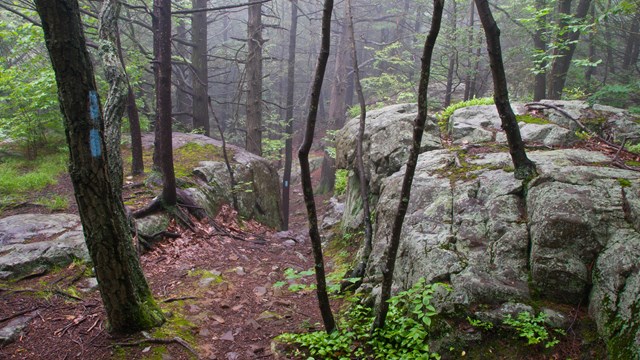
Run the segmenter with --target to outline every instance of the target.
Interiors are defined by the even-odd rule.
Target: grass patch
[[[29,161],[17,158],[11,158],[0,164],[0,195],[12,195],[14,196],[44,189],[47,185],[55,185],[60,174],[67,170],[67,155],[62,153],[45,155],[33,161]]]
[[[45,207],[51,211],[61,211],[67,209],[69,205],[69,201],[66,197],[58,195],[52,195],[54,196],[39,199],[34,203],[41,205]]]

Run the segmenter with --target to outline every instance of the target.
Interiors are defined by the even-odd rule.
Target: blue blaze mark
[[[90,147],[91,153],[93,157],[100,157],[101,155],[101,140],[99,132],[97,129],[91,129],[90,132]]]
[[[89,92],[90,111],[90,115],[91,119],[92,120],[97,123],[99,121],[100,117],[100,113],[98,99],[97,92],[93,90]]]

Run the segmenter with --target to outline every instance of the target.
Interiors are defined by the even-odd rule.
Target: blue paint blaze
[[[92,156],[97,158],[101,156],[101,138],[99,132],[99,130],[95,129],[91,129],[90,132],[90,148]]]
[[[98,100],[98,96],[96,91],[93,90],[89,92],[90,117],[91,119],[94,123],[98,123],[100,119],[100,112]]]

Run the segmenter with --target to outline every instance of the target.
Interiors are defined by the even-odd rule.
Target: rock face
[[[194,175],[200,180],[196,185],[186,189],[198,204],[206,210],[209,216],[215,216],[222,205],[232,203],[232,191],[236,191],[239,208],[239,215],[248,219],[254,219],[273,228],[280,228],[282,223],[280,187],[280,181],[277,172],[271,164],[265,159],[232,145],[227,145],[228,151],[233,154],[231,164],[234,171],[234,178],[237,184],[236,189],[232,189],[228,172],[224,160],[218,161],[203,161],[193,171]],[[222,148],[222,142],[202,135],[174,133],[172,138],[174,150],[190,143],[196,143],[202,145],[212,145],[218,148]],[[144,142],[150,145],[152,141],[148,140]]]
[[[640,133],[640,126],[633,116],[624,110],[610,107],[597,105],[591,106],[586,102],[576,101],[556,101],[544,100],[540,103],[554,105],[559,107],[586,126],[592,131],[608,139],[620,142],[624,139],[633,137]],[[501,123],[494,105],[480,105],[462,108],[454,112],[449,120],[448,129],[453,144],[457,145],[476,144],[494,141],[500,143],[506,143],[506,138],[501,129]],[[577,124],[556,110],[552,109],[537,109],[535,115],[540,116],[545,120],[540,123],[528,123],[524,121],[519,122],[520,131],[523,141],[530,144],[540,144],[548,147],[571,146],[579,140],[576,131],[580,130]],[[517,116],[526,114],[526,108],[521,104],[514,104],[513,109]],[[527,119],[525,116],[519,119]]]
[[[528,152],[529,157],[537,164],[539,175],[527,184],[514,179],[509,153],[468,153],[464,150],[441,150],[424,151],[419,158],[408,211],[405,219],[394,277],[395,289],[407,289],[424,276],[428,282],[446,281],[454,288],[444,307],[470,309],[472,305],[487,304],[497,309],[507,303],[525,303],[540,299],[559,304],[587,304],[601,334],[606,340],[611,358],[640,358],[640,219],[640,173],[606,166],[612,159],[598,152],[574,149]],[[367,279],[379,279],[397,205],[404,169],[376,174],[379,183],[376,191],[374,248],[367,267]],[[347,204],[343,218],[357,226],[359,219],[350,214],[349,199],[359,197],[359,190],[350,181],[347,193]],[[466,121],[490,130],[494,137],[501,134],[493,121]],[[392,153],[375,155],[378,160],[403,152],[395,148]],[[545,308],[560,322],[568,316]],[[338,154],[349,154],[348,149],[337,148]],[[370,145],[366,147],[383,149],[385,145]],[[369,170],[375,172],[378,167],[369,163]],[[342,161],[350,170],[353,162]],[[375,291],[377,283],[366,284]],[[373,161],[370,153],[367,161]]]
[[[12,216],[0,219],[0,279],[14,278],[24,276],[36,271],[46,270],[56,266],[64,266],[76,259],[91,261],[85,243],[79,216],[70,214],[52,214],[48,215],[34,214],[25,214]]]

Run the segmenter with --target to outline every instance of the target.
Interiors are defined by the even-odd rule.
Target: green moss
[[[223,278],[222,275],[215,274],[212,272],[208,270],[200,269],[196,269],[194,270],[189,270],[188,272],[188,276],[194,277],[198,277],[201,279],[215,279],[215,283],[219,283],[223,282]]]
[[[158,338],[170,338],[179,337],[191,345],[195,347],[197,344],[195,336],[195,333],[197,326],[186,318],[182,311],[182,306],[178,303],[173,303],[166,306],[172,315],[168,317],[166,322],[162,326],[157,328],[152,334],[153,337]]]
[[[640,163],[639,161],[635,161],[629,160],[624,162],[626,163],[625,164],[629,166],[638,167],[640,167]]]
[[[537,117],[530,114],[524,114],[520,115],[516,115],[516,119],[518,123],[523,122],[529,124],[536,124],[541,125],[550,124],[552,123],[548,120],[544,118]]]
[[[143,359],[154,360],[162,360],[165,358],[162,356],[168,353],[166,346],[161,345],[159,346],[154,346],[152,350],[151,349],[151,354],[145,357],[143,357]]]
[[[219,161],[223,159],[221,149],[210,144],[187,143],[183,146],[174,150],[174,156],[175,172],[176,178],[187,177],[191,175],[193,169],[198,166],[200,161],[210,160],[213,161]]]
[[[630,180],[622,178],[618,178],[617,180],[621,187],[630,187],[631,185],[631,184]]]

